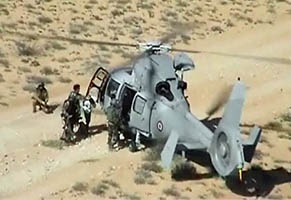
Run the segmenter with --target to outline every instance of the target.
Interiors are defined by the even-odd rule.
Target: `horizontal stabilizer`
[[[251,131],[250,135],[247,140],[246,139],[243,143],[244,155],[246,163],[247,162],[251,162],[252,159],[255,152],[256,147],[258,143],[261,133],[262,130],[259,127],[255,126]]]
[[[168,168],[170,168],[170,164],[171,164],[176,147],[178,141],[178,137],[179,137],[177,132],[176,131],[172,131],[164,147],[162,153],[161,151],[161,156],[162,166]]]

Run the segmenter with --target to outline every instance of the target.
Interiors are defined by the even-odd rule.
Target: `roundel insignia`
[[[157,128],[161,133],[163,130],[163,125],[162,121],[158,121],[157,124]]]

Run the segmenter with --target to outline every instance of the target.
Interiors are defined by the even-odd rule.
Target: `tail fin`
[[[239,126],[241,118],[242,109],[245,97],[245,93],[246,89],[245,85],[240,81],[237,81],[233,87],[232,91],[226,106],[224,112],[222,119],[220,122],[218,127],[226,127],[230,129],[239,130]]]
[[[243,148],[241,140],[240,130],[239,126],[241,117],[242,109],[245,97],[245,93],[246,87],[241,81],[237,81],[233,87],[232,91],[226,106],[224,112],[223,116],[216,130],[212,139],[211,144],[208,150],[210,154],[212,162],[217,172],[222,176],[227,176],[231,174],[238,168],[242,168],[244,163],[244,157]]]

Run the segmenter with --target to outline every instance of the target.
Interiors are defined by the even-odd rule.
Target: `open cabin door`
[[[105,89],[108,78],[108,71],[102,67],[99,67],[94,74],[91,80],[87,89],[86,96],[89,95],[98,103],[103,103],[104,101],[104,97]]]

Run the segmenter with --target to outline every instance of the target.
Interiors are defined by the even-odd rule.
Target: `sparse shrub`
[[[69,59],[68,59],[64,57],[60,57],[62,58],[58,58],[57,61],[61,63],[64,63],[69,62]]]
[[[20,56],[35,56],[40,55],[40,50],[35,44],[19,42],[15,42],[18,52]]]
[[[84,25],[89,26],[94,26],[94,23],[90,21],[86,21],[85,20]]]
[[[3,67],[9,68],[9,61],[6,59],[0,59],[0,65],[5,66]]]
[[[91,192],[96,195],[101,196],[103,196],[109,188],[106,184],[102,183],[99,183],[99,184],[91,189]]]
[[[291,140],[291,131],[288,131],[286,136],[286,134],[281,134],[278,136],[280,139],[284,139]]]
[[[130,1],[132,0],[117,0],[117,3],[120,4],[124,5],[132,2]]]
[[[152,176],[149,171],[142,169],[138,169],[136,172],[136,177],[135,175],[134,182],[137,184],[144,184],[148,182],[148,180],[152,178]]]
[[[40,16],[39,18],[38,16],[38,21],[43,24],[51,23],[54,21],[48,17],[44,16]]]
[[[92,9],[94,7],[91,5],[85,5],[84,8],[87,9]]]
[[[183,7],[187,7],[189,4],[188,5],[187,1],[179,0],[177,0],[177,6]]]
[[[267,128],[274,130],[281,130],[282,128],[282,124],[279,122],[273,121],[268,123],[264,126]]]
[[[44,66],[46,67],[43,67],[40,71],[41,74],[46,75],[50,75],[59,74],[57,69],[54,69],[54,70],[50,67],[48,66]]]
[[[47,140],[45,141],[41,141],[41,143],[43,146],[53,148],[62,150],[60,149],[62,149],[66,146],[68,145],[63,141],[61,140]]]
[[[88,189],[88,183],[80,182],[76,182],[72,187],[73,190],[78,191],[87,191]]]
[[[109,185],[115,188],[120,188],[119,184],[112,180],[102,180],[102,182],[101,183]]]
[[[4,102],[0,102],[0,105],[3,106],[8,107],[10,105]]]
[[[50,46],[54,49],[59,50],[65,50],[66,48],[62,46],[59,42],[55,41],[51,41],[53,42],[50,42]]]
[[[233,22],[229,19],[228,19],[226,23],[226,26],[229,27],[234,27],[235,26]]]
[[[86,163],[92,163],[97,162],[100,160],[98,159],[84,159],[86,160],[82,160],[79,162]]]
[[[177,188],[173,185],[172,184],[171,188],[164,189],[163,192],[164,194],[168,196],[179,197],[181,196]]]
[[[257,149],[255,152],[253,157],[258,160],[262,160],[263,156],[263,154],[261,150]]]
[[[28,9],[32,9],[32,10],[36,8],[32,5],[33,4],[27,3],[23,5],[25,6],[24,7]]]
[[[80,33],[88,31],[88,28],[86,26],[79,24],[70,24],[69,32],[72,34],[82,34]]]
[[[177,162],[171,171],[171,178],[177,181],[184,180],[188,180],[195,179],[197,177],[197,173],[196,169],[193,164],[187,161],[184,160],[182,161]]]
[[[96,0],[89,0],[89,2],[87,3],[94,4],[98,4],[98,1]]]
[[[156,173],[158,173],[162,172],[163,168],[158,164],[155,162],[145,162],[141,167],[142,169],[155,172]]]
[[[212,26],[211,29],[213,32],[217,32],[221,33],[225,31],[219,26]]]
[[[6,82],[5,81],[2,74],[0,72],[0,83],[2,82]]]
[[[115,9],[111,11],[111,15],[112,13],[113,17],[117,17],[123,15],[124,15],[123,11],[122,11],[118,9]]]
[[[26,77],[28,83],[39,84],[40,82],[44,82],[46,84],[52,84],[52,82],[49,78],[45,77],[38,76],[34,75],[30,75]]]
[[[104,45],[99,45],[99,49],[102,51],[109,51],[109,48]]]
[[[222,193],[218,191],[216,190],[218,189],[212,189],[211,187],[210,191],[214,198],[215,196],[215,199],[222,199],[220,198],[224,197],[223,193]]]
[[[70,79],[71,78],[61,76],[57,79],[62,83],[69,83],[73,81]]]
[[[282,114],[284,115],[281,115],[282,120],[284,121],[291,122],[291,115],[287,114]]]
[[[146,161],[156,161],[160,160],[160,155],[163,149],[163,144],[161,143],[162,144],[158,144],[151,148],[152,149],[147,149],[146,151],[146,155],[142,158]]]
[[[17,68],[19,69],[18,70],[25,73],[29,73],[32,72],[30,68],[28,67],[22,66]]]
[[[138,196],[134,194],[124,194],[119,197],[124,197],[121,199],[128,200],[138,200],[142,199]]]

